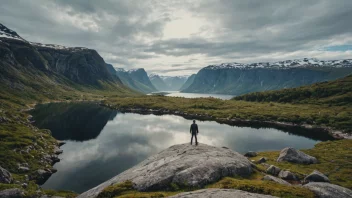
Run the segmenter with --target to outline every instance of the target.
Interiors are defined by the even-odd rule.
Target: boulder
[[[211,189],[205,189],[189,192],[182,193],[169,197],[172,198],[276,198],[273,196],[269,195],[265,195],[253,193],[251,193],[244,191],[232,189],[220,189],[212,188],[214,189],[209,188]]]
[[[3,198],[20,198],[25,197],[24,191],[18,188],[11,188],[13,189],[8,189],[1,191],[0,192],[0,197]]]
[[[257,153],[253,151],[250,151],[246,153],[245,152],[244,156],[249,157],[256,157],[257,155]]]
[[[304,183],[313,182],[330,182],[329,178],[322,173],[316,170],[313,171],[313,172],[306,177],[304,179]]]
[[[45,183],[53,173],[51,170],[47,169],[43,170],[44,169],[39,169],[36,171],[30,176],[31,180],[35,180],[37,184],[41,185]]]
[[[263,163],[267,161],[267,158],[263,157],[261,158],[256,162],[260,164]]]
[[[240,154],[229,149],[221,148],[200,144],[198,146],[186,144],[175,145],[155,155],[150,157],[139,164],[133,167],[92,189],[80,195],[81,198],[96,197],[102,190],[108,186],[129,180],[134,183],[134,188],[139,191],[162,190],[168,190],[168,188],[172,183],[182,187],[183,186],[199,188],[203,187],[208,184],[215,182],[224,177],[229,176],[248,176],[253,172],[251,164],[247,158]]]
[[[19,166],[18,169],[19,172],[24,173],[29,171],[30,170],[29,167],[21,166]]]
[[[278,176],[278,177],[285,180],[296,180],[294,181],[298,180],[297,176],[292,173],[291,172],[286,170],[286,171],[281,170]]]
[[[271,166],[266,170],[267,173],[272,175],[276,176],[280,173],[281,169],[280,168],[273,165],[269,165]]]
[[[352,198],[352,190],[336,185],[324,182],[311,182],[303,186],[314,192],[318,198]]]
[[[291,184],[284,180],[270,175],[267,175],[263,177],[263,180],[270,181],[271,181],[282,184],[287,185],[291,185]]]
[[[301,164],[313,164],[318,162],[316,158],[306,154],[300,151],[290,147],[286,148],[285,148],[281,151],[279,156],[277,160],[279,162],[284,161]]]
[[[8,184],[12,183],[13,179],[11,173],[5,169],[0,166],[0,183],[4,183]]]

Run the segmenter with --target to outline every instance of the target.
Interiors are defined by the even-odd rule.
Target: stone
[[[286,148],[284,148],[280,153],[279,158],[278,156],[277,162],[285,161],[293,163],[304,164],[311,164],[318,163],[317,159],[314,157],[306,154],[300,151],[290,147]]]
[[[33,173],[30,177],[31,180],[35,180],[37,184],[41,185],[45,183],[53,173],[48,169],[42,170],[44,169],[39,169]]]
[[[21,185],[23,188],[27,188],[28,184],[26,183],[24,183]]]
[[[20,198],[25,197],[24,191],[20,189],[16,188],[11,188],[13,189],[8,189],[1,191],[0,192],[0,197],[3,198]]]
[[[18,168],[19,172],[24,173],[29,171],[30,169],[27,167],[21,166]]]
[[[0,183],[4,183],[9,184],[13,182],[13,179],[11,173],[5,169],[0,166]]]
[[[285,170],[286,171],[282,170],[279,174],[278,177],[285,180],[294,180],[294,181],[298,180],[297,176],[292,173],[292,172]]]
[[[263,163],[267,161],[267,158],[263,157],[259,159],[258,162],[259,164]]]
[[[253,193],[248,192],[234,189],[223,189],[212,188],[208,189],[204,189],[190,192],[181,193],[170,197],[171,198],[276,198],[273,196],[269,195],[265,195]]]
[[[271,181],[282,184],[287,185],[291,185],[291,184],[284,180],[270,175],[267,175],[263,177],[263,180],[270,181]]]
[[[155,155],[150,157],[142,162],[94,188],[78,196],[78,197],[83,198],[96,197],[102,190],[108,186],[126,181],[130,181],[134,183],[134,188],[139,191],[164,190],[168,190],[167,187],[174,183],[180,187],[184,186],[197,188],[201,188],[208,184],[213,183],[224,177],[231,176],[249,176],[253,171],[251,164],[247,158],[240,154],[229,149],[220,148],[202,144],[196,145],[185,144],[175,145]]]
[[[308,175],[308,176],[304,178],[304,183],[313,182],[327,182],[331,183],[330,182],[329,178],[322,173],[316,170],[313,171],[313,172]]]
[[[336,185],[324,182],[311,182],[303,186],[314,192],[318,198],[352,198],[352,190]]]
[[[246,153],[245,152],[244,156],[249,157],[256,157],[257,155],[257,153],[253,151],[250,151]]]
[[[269,165],[271,166],[266,170],[266,173],[276,176],[280,173],[281,169],[280,168],[273,165]]]
[[[62,150],[58,147],[55,146],[54,149],[54,153],[55,155],[59,155],[63,153],[63,150]]]

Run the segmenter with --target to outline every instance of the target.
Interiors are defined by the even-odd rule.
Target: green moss
[[[121,183],[120,183],[106,187],[98,196],[100,198],[108,198],[118,196],[127,191],[134,191],[133,184],[131,181],[126,181]]]
[[[0,183],[0,191],[13,188],[21,188],[21,186],[16,184],[8,184]]]
[[[267,163],[275,165],[282,169],[289,170],[297,175],[302,180],[306,175],[310,174],[313,170],[317,170],[328,176],[331,182],[331,183],[346,187],[347,188],[352,189],[352,162],[351,164],[352,156],[352,140],[346,140],[331,141],[323,142],[316,144],[314,148],[301,150],[307,154],[308,154],[317,158],[319,162],[318,164],[305,165],[301,164],[297,164],[286,162],[277,162],[276,159],[278,158],[280,151],[259,152],[257,157],[251,158],[252,159],[257,160],[262,157],[268,158]],[[264,171],[266,169],[262,164],[257,166]]]
[[[207,188],[215,188],[236,189],[254,193],[264,194],[282,197],[294,198],[295,197],[314,198],[314,196],[313,192],[312,192],[307,189],[300,187],[290,186],[279,184],[274,182],[257,180],[237,179],[227,177],[214,184],[208,186]]]
[[[56,196],[68,198],[73,198],[78,196],[78,194],[74,192],[70,191],[59,191],[48,189],[44,189],[46,190],[43,190],[46,195],[52,196]]]

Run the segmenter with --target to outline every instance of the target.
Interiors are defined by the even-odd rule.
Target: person
[[[195,137],[195,141],[196,145],[198,145],[197,138],[197,134],[199,133],[198,126],[195,122],[197,121],[193,120],[193,124],[191,124],[190,131],[191,135],[192,134],[191,140],[191,144],[192,146],[193,138],[194,137]]]

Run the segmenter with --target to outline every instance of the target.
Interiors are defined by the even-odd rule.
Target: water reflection
[[[88,104],[50,104],[40,106],[32,112],[33,117],[39,127],[52,129],[54,137],[68,141],[62,148],[65,152],[59,157],[63,160],[54,166],[59,170],[42,187],[47,188],[71,190],[78,192],[83,192],[118,174],[150,156],[172,145],[190,141],[189,127],[191,121],[178,116],[168,115],[158,116],[154,115],[124,114],[96,105]],[[302,136],[295,135],[271,128],[234,127],[210,121],[198,121],[200,133],[198,138],[199,142],[217,146],[225,146],[242,153],[249,151],[278,150],[288,146],[299,148],[311,148],[318,141]]]

